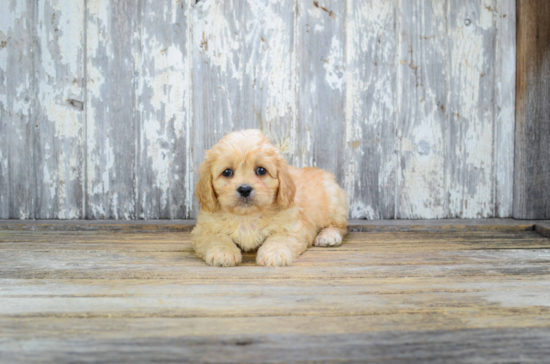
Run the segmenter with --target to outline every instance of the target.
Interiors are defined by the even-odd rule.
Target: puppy
[[[324,170],[312,167],[299,169],[289,166],[281,154],[259,130],[245,130],[228,134],[206,153],[206,158],[199,170],[200,177],[196,186],[196,194],[202,207],[195,227],[192,232],[192,241],[196,254],[212,266],[228,267],[238,265],[242,258],[241,251],[250,251],[258,249],[256,263],[263,266],[288,266],[310,246],[339,246],[347,230],[347,212],[345,191],[336,183],[334,175]]]

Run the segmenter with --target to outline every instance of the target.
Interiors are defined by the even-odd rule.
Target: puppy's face
[[[196,189],[198,199],[203,209],[209,212],[220,210],[239,215],[244,215],[261,211],[277,204],[282,208],[288,208],[292,203],[295,191],[294,183],[289,175],[286,162],[278,151],[259,130],[246,130],[229,134],[217,143],[207,154],[206,159],[199,169],[200,177]]]

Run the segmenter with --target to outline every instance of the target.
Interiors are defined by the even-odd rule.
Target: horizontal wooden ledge
[[[443,219],[441,220],[349,220],[348,227],[349,232],[399,232],[454,231],[531,231],[535,230],[550,238],[550,221],[531,220],[499,219]],[[158,232],[189,232],[196,225],[196,220],[69,220],[0,220],[0,230],[25,230],[48,231],[99,231]]]

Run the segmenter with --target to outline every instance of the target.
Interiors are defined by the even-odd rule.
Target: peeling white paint
[[[390,1],[365,1],[347,0],[346,7],[350,10],[346,25],[346,86],[345,108],[346,156],[347,162],[344,179],[350,208],[350,216],[361,216],[351,208],[359,201],[370,206],[375,205],[393,206],[393,192],[395,188],[395,163],[393,151],[386,148],[394,142],[383,139],[384,132],[392,138],[395,115],[395,66],[394,61],[397,44],[395,36],[390,30],[395,22],[395,5]],[[377,210],[364,216],[374,220],[382,217],[393,218],[393,212]]]
[[[295,152],[295,141],[291,139],[288,122],[292,118],[295,111],[296,96],[294,89],[295,82],[292,69],[293,59],[293,52],[290,33],[288,28],[289,12],[280,10],[288,4],[287,0],[267,2],[251,1],[247,4],[252,15],[245,22],[244,49],[246,53],[244,74],[247,79],[252,81],[251,87],[263,97],[258,105],[254,99],[254,107],[260,115],[262,129],[273,142],[280,147],[284,154],[292,156]]]
[[[24,97],[28,90],[29,85],[25,83],[22,83],[17,86],[15,93],[17,95],[21,97],[13,98],[13,102],[11,108],[14,113],[21,115],[28,116],[30,111],[31,99],[30,97]],[[20,135],[20,138],[23,138],[23,135]]]
[[[469,26],[458,21],[453,29],[451,43],[451,79],[456,95],[452,95],[454,102],[452,106],[452,120],[457,126],[456,133],[453,137],[456,142],[452,151],[460,161],[458,174],[464,176],[459,180],[451,180],[449,190],[449,207],[451,215],[466,218],[480,218],[494,216],[495,209],[493,196],[494,182],[492,172],[493,167],[494,123],[492,103],[492,97],[482,93],[481,87],[488,82],[493,64],[488,64],[492,59],[487,46],[492,40],[490,33],[485,30],[494,27],[491,13],[485,7],[491,5],[483,1],[479,15],[480,19],[471,19],[473,23]],[[463,13],[459,12],[457,19],[469,16],[464,8]]]
[[[34,153],[43,161],[37,168],[37,178],[39,182],[40,198],[37,202],[43,207],[38,217],[70,219],[83,217],[81,200],[72,197],[82,193],[82,155],[81,142],[83,119],[81,110],[71,105],[69,101],[83,102],[82,78],[83,74],[83,38],[84,0],[73,1],[39,1],[36,15],[38,19],[37,30],[42,36],[38,37],[38,46],[35,52],[36,87],[37,93],[35,108],[37,119],[35,132],[40,141],[35,146]]]
[[[182,4],[166,1],[160,6],[156,1],[146,1],[139,35],[135,35],[135,42],[140,44],[141,50],[136,56],[136,71],[140,76],[137,81],[137,94],[140,119],[140,140],[138,162],[139,167],[136,186],[136,195],[139,199],[138,203],[139,217],[144,219],[161,217],[180,218],[188,216],[188,212],[182,209],[190,209],[192,204],[177,200],[181,198],[190,201],[189,180],[180,179],[179,172],[184,178],[190,169],[190,160],[187,156],[191,149],[189,145],[191,116],[190,105],[191,81],[188,43],[190,14],[185,14]]]
[[[38,120],[34,150],[42,164],[36,167],[45,218],[79,218],[82,212],[75,198],[75,184],[84,184],[91,217],[147,218],[197,215],[193,186],[204,149],[233,128],[261,127],[295,166],[315,165],[341,173],[340,180],[347,192],[351,218],[395,217],[421,218],[509,216],[511,209],[515,61],[511,39],[504,42],[501,37],[516,30],[512,0],[473,0],[449,3],[436,1],[404,2],[367,0],[325,1],[326,11],[309,3],[286,0],[206,1],[145,1],[140,8],[129,2],[126,14],[115,14],[111,1],[87,0],[87,39],[83,39],[84,1],[53,0],[36,3],[36,75],[21,73],[21,79],[10,85],[2,75],[6,72],[10,47],[0,49],[0,119],[11,113],[31,124]],[[132,83],[124,86],[135,102],[125,115],[135,115],[135,142],[125,150],[112,130],[118,112],[109,107],[114,73],[124,69],[133,74]],[[13,2],[14,9],[0,13],[0,44],[7,43],[27,27],[24,2]],[[123,54],[114,69],[109,63],[121,55],[116,46],[121,24],[130,19],[131,54]],[[8,119],[9,137],[23,147],[30,137],[19,119]],[[83,99],[82,64],[84,43],[86,47],[87,99]],[[23,201],[19,216],[32,217],[33,202]],[[88,120],[84,131],[83,111],[66,101],[84,101]],[[0,165],[7,170],[9,153],[0,145]],[[120,176],[121,170],[135,170],[134,183],[126,176]],[[130,169],[128,156],[135,156]],[[494,108],[489,95],[495,95]]]
[[[328,84],[332,89],[336,89],[342,91],[344,86],[345,76],[344,54],[341,41],[337,37],[333,37],[331,42],[330,51],[328,57],[324,62],[324,66],[326,71],[326,80]]]
[[[242,74],[239,70],[238,62],[240,62],[241,37],[242,30],[235,18],[231,25],[224,13],[223,2],[213,1],[201,1],[194,7],[198,10],[194,12],[193,24],[195,28],[193,32],[193,42],[194,46],[199,48],[208,58],[209,62],[220,68],[220,73],[224,74],[228,73],[240,82],[242,82]]]
[[[32,141],[28,138],[32,127],[34,114],[32,109],[34,93],[33,85],[34,75],[32,71],[33,59],[33,36],[31,26],[31,15],[33,11],[31,2],[13,2],[4,5],[0,14],[0,146],[2,162],[0,166],[0,218],[34,218],[35,193],[20,193],[26,190],[35,192],[35,184],[31,176],[34,166],[32,162]]]
[[[362,202],[358,201],[350,203],[350,217],[353,219],[366,219],[371,220],[376,218],[376,215],[374,210],[371,205],[365,206]]]

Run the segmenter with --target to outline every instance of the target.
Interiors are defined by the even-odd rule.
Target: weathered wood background
[[[204,152],[226,133],[243,128],[260,128],[280,147],[294,166],[315,165],[333,171],[348,193],[350,217],[376,219],[509,217],[513,208],[516,3],[512,0],[157,0],[0,0],[0,218],[81,219],[163,219],[195,217],[198,211],[193,189]]]

